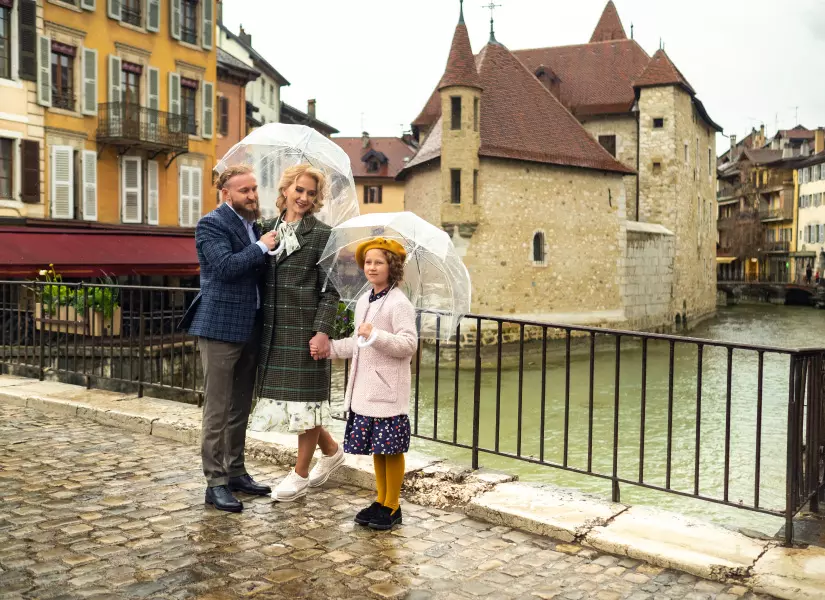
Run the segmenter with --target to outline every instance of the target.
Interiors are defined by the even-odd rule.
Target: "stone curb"
[[[660,510],[616,504],[567,489],[516,482],[511,475],[482,470],[477,472],[411,451],[407,456],[406,496],[414,496],[414,502],[463,510],[467,516],[594,548],[602,552],[639,559],[660,567],[675,569],[715,581],[744,584],[755,591],[790,600],[825,599],[825,548],[782,548],[774,541],[757,540],[715,525]],[[72,416],[192,445],[200,444],[200,409],[194,406],[166,400],[123,394],[56,382],[0,375],[0,402],[64,416]],[[250,457],[282,464],[292,464],[298,451],[295,436],[250,432],[246,451]],[[374,488],[371,458],[347,455],[345,463],[334,479],[368,489]]]

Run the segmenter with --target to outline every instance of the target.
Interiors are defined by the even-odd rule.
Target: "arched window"
[[[534,232],[533,241],[533,249],[532,254],[534,265],[546,265],[545,246],[545,234],[541,231]]]

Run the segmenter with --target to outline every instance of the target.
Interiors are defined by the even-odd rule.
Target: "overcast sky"
[[[357,136],[364,129],[374,136],[399,136],[420,111],[443,72],[459,10],[459,0],[224,0],[224,24],[236,33],[240,24],[252,35],[253,46],[292,84],[282,89],[282,100],[305,111],[307,98],[317,99],[317,117],[340,130],[342,135]],[[740,137],[763,122],[769,134],[800,123],[811,128],[825,125],[825,0],[666,0],[614,0],[628,36],[632,22],[636,41],[652,56],[662,39],[668,54],[695,89],[714,120]],[[587,43],[607,0],[496,0],[495,25],[496,38],[510,49],[517,49]],[[473,50],[477,54],[489,37],[489,10],[482,8],[483,0],[466,0],[464,10]],[[720,154],[729,142],[718,139]]]

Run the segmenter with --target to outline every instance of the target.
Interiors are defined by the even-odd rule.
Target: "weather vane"
[[[490,41],[495,41],[494,30],[494,9],[501,6],[501,5],[495,3],[491,0],[489,4],[485,5],[482,5],[482,8],[490,9]]]

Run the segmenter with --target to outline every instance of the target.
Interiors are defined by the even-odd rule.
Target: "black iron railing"
[[[130,6],[128,2],[123,2],[121,8],[121,20],[132,25],[139,27],[143,25],[141,4],[137,3]]]
[[[98,119],[97,140],[102,142],[182,150],[188,148],[187,120],[185,116],[152,109],[129,103],[115,102],[98,104]]]
[[[75,97],[71,90],[62,90],[53,87],[51,100],[53,108],[58,108],[68,110],[74,110],[75,102]]]
[[[500,457],[574,473],[608,483],[612,500],[620,502],[622,487],[632,486],[785,518],[785,543],[793,541],[793,518],[805,505],[817,512],[824,492],[823,453],[825,446],[825,348],[792,349],[468,314],[454,333],[460,343],[437,341],[441,317],[428,314],[417,353],[412,359],[413,379],[410,414],[414,437],[466,451],[473,468],[480,467],[483,457]],[[42,282],[0,281],[0,367],[42,379],[49,373],[91,386],[113,386],[200,403],[204,391],[197,339],[176,331],[176,325],[198,290],[190,288],[66,284],[62,291]],[[347,367],[336,365],[331,384],[337,396],[346,388]]]
[[[182,41],[192,44],[198,44],[198,34],[197,27],[191,27],[184,24],[181,27],[181,37]]]

